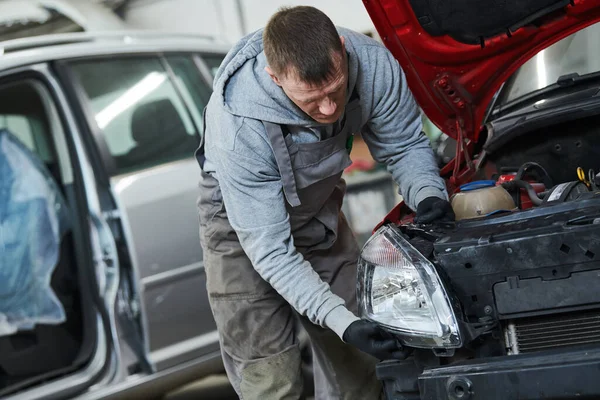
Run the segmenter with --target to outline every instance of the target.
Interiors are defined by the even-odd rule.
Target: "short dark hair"
[[[271,17],[263,33],[263,39],[264,51],[269,65],[274,72],[286,76],[292,69],[303,82],[318,84],[325,82],[330,78],[336,66],[334,61],[333,54],[343,52],[340,37],[335,26],[328,16],[318,9],[308,6],[297,6],[295,7],[284,7]]]

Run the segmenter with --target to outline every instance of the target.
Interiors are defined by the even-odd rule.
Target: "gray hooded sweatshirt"
[[[261,120],[288,126],[295,142],[313,142],[326,139],[332,130],[314,121],[299,109],[271,79],[264,69],[267,65],[262,42],[262,29],[245,37],[232,48],[216,74],[213,94],[207,106],[204,137],[206,162],[203,169],[218,180],[230,224],[236,231],[242,247],[256,270],[289,304],[316,324],[332,329],[341,337],[348,326],[359,318],[347,310],[342,299],[334,294],[294,246],[280,175],[271,145]],[[363,128],[361,134],[375,159],[386,164],[407,204],[414,210],[421,200],[431,196],[447,199],[447,194],[427,138],[422,132],[421,113],[408,88],[405,77],[398,63],[386,48],[367,36],[342,28],[337,29],[345,39],[349,70],[348,99],[355,88],[360,96]],[[298,126],[311,128],[299,131]]]

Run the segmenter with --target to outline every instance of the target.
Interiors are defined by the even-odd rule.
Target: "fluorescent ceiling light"
[[[97,114],[95,118],[98,125],[103,130],[112,120],[125,111],[133,106],[150,93],[158,88],[166,79],[166,74],[157,72],[152,72],[145,77]]]

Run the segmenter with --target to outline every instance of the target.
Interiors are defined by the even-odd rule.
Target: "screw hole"
[[[552,270],[552,275],[555,276],[557,276],[557,270],[555,269]]]
[[[477,295],[472,295],[471,298],[473,302],[477,302],[478,300],[478,299]]]
[[[465,395],[465,391],[463,387],[461,386],[456,386],[454,390],[456,396],[460,398],[464,396]]]
[[[568,254],[570,251],[570,247],[568,245],[564,244],[562,244],[560,248],[560,251],[566,254]]]
[[[593,259],[595,256],[596,255],[592,252],[588,250],[587,252],[586,250],[585,256],[590,259]]]
[[[453,90],[451,90],[447,93],[451,96],[454,96],[455,95],[455,91]]]
[[[582,146],[582,142],[578,140],[578,141],[575,142],[576,147],[580,148]]]
[[[560,152],[562,150],[562,146],[560,144],[556,144],[554,147],[557,152]]]
[[[466,263],[465,266],[467,269],[471,269],[472,268],[472,264],[470,263]]]

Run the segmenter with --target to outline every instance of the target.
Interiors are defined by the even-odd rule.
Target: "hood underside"
[[[600,20],[600,2],[596,0],[513,0],[493,1],[471,0],[362,0],[385,44],[402,66],[413,94],[426,115],[443,132],[454,138],[463,137],[476,140],[488,106],[494,95],[501,86],[520,66],[540,51],[571,34]]]

